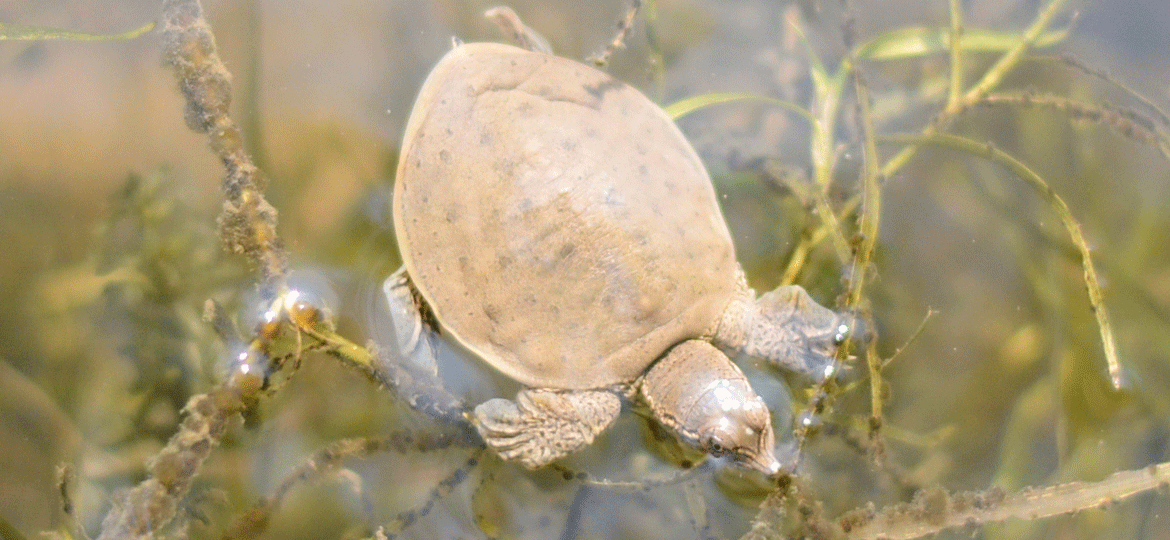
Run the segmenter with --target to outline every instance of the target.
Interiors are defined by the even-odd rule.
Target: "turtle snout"
[[[775,454],[775,441],[771,426],[767,425],[758,435],[754,445],[741,446],[734,457],[735,461],[739,466],[759,472],[769,478],[775,477],[782,471],[782,465]]]
[[[775,437],[769,412],[762,400],[753,394],[748,398],[742,399],[738,407],[731,409],[724,408],[719,415],[713,417],[699,443],[700,448],[716,457],[727,456],[739,467],[757,471],[769,477],[775,477],[780,471],[782,466],[775,453]]]
[[[736,459],[742,466],[761,473],[769,478],[773,478],[779,475],[782,470],[782,464],[776,457],[773,449],[769,448],[766,449],[762,448],[758,452],[753,452],[746,461]]]

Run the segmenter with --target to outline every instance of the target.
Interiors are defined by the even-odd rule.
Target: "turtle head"
[[[756,394],[743,374],[725,355],[709,343],[699,340],[689,340],[674,347],[648,371],[641,383],[641,393],[658,421],[673,430],[686,443],[712,456],[729,458],[738,466],[758,471],[769,477],[777,476],[782,467],[774,452],[775,442],[770,413],[764,401]]]
[[[712,383],[695,404],[680,432],[697,434],[694,444],[701,450],[715,457],[726,457],[739,466],[757,471],[769,477],[775,476],[781,469],[781,465],[774,452],[775,438],[769,411],[761,398],[742,380],[721,379]]]

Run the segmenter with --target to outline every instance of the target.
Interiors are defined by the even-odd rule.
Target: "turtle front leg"
[[[776,364],[786,369],[799,372],[819,381],[829,374],[827,370],[833,363],[838,346],[847,339],[852,330],[849,319],[820,305],[800,286],[782,286],[755,299],[753,291],[744,285],[741,294],[725,311],[715,338],[718,344]]]
[[[524,389],[519,392],[515,401],[503,399],[492,399],[476,407],[474,413],[477,429],[487,444],[505,460],[518,462],[530,469],[538,468],[591,444],[596,436],[609,426],[620,414],[621,404],[620,398],[612,392],[601,390],[563,391],[547,389]]]
[[[432,327],[423,317],[423,305],[420,296],[411,283],[404,266],[386,279],[383,284],[383,291],[387,300],[390,316],[393,324],[399,353],[413,365],[433,374],[437,373],[436,353],[437,349],[436,341],[437,337]]]

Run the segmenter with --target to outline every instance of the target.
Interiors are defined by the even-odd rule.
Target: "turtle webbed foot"
[[[585,391],[561,391],[542,389],[526,389],[519,392],[515,402],[504,399],[492,399],[475,408],[476,427],[487,444],[505,460],[518,462],[530,469],[538,468],[591,444],[597,434],[604,430],[620,413],[621,405],[620,398],[612,392],[595,390]]]
[[[418,294],[411,283],[404,266],[387,278],[383,284],[383,291],[387,300],[391,320],[393,324],[396,342],[396,352],[412,365],[432,375],[437,374],[437,336],[433,328],[424,320],[423,313],[424,307]]]
[[[818,381],[828,376],[838,348],[852,333],[851,319],[819,305],[801,286],[783,286],[763,295],[754,302],[751,318],[747,325],[748,333],[743,351],[748,354],[769,361],[787,369],[803,373]]]

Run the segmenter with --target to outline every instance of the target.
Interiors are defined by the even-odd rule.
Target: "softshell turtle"
[[[798,286],[781,287],[759,298],[746,284],[711,182],[699,157],[666,113],[637,90],[597,70],[567,59],[495,43],[459,44],[438,63],[424,83],[406,127],[392,203],[394,227],[404,266],[384,283],[401,352],[427,364],[434,358],[434,331],[439,330],[496,369],[526,386],[513,400],[492,399],[477,406],[471,419],[487,444],[502,457],[536,469],[588,444],[620,414],[623,397],[641,399],[658,422],[674,430],[681,440],[710,454],[731,456],[736,464],[773,476],[779,469],[769,411],[740,371],[720,349],[743,352],[820,379],[828,374],[836,348],[848,330],[841,317],[816,303]]]

